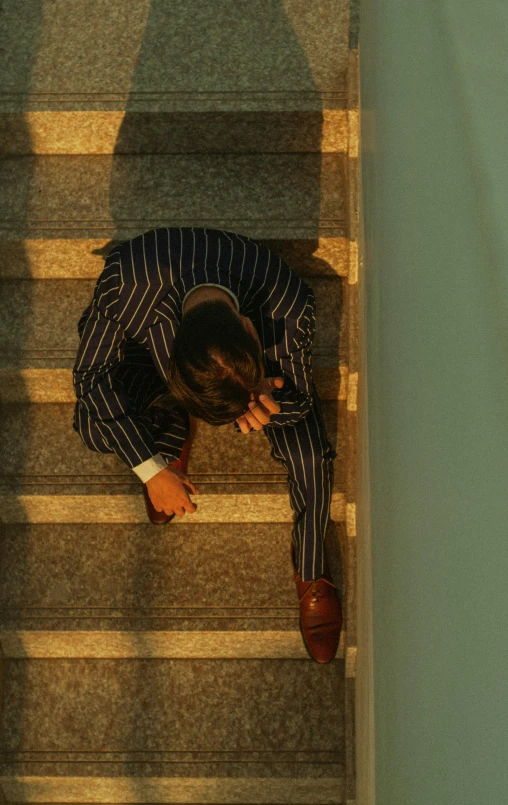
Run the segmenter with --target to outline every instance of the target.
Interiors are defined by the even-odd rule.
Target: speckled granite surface
[[[141,771],[132,769],[132,775],[119,777],[82,776],[68,777],[48,776],[5,777],[2,781],[6,796],[13,802],[65,802],[110,803],[216,803],[235,805],[248,802],[258,805],[303,805],[342,805],[344,801],[344,779],[334,775],[334,768],[325,771],[325,776],[319,777],[311,773],[308,780],[287,772],[278,779],[254,759],[255,769],[261,767],[255,777],[247,771],[220,777],[220,766],[213,777],[204,777],[194,771],[191,764],[187,765],[187,773],[194,776],[139,776]],[[165,770],[161,763],[154,764],[154,775],[162,775]],[[109,771],[107,763],[99,766],[105,775]],[[75,774],[84,774],[81,763]],[[123,772],[129,774],[130,767]]]
[[[110,243],[157,225],[215,225],[266,240],[316,287],[319,306],[315,358],[330,438],[336,447],[334,507],[341,517],[327,532],[327,552],[335,581],[340,575],[340,555],[355,569],[354,469],[345,465],[354,448],[354,295],[347,292],[355,188],[348,81],[348,4],[342,0],[307,1],[221,0],[211,5],[194,0],[150,0],[103,3],[93,0],[4,0],[0,16],[0,153],[10,155],[0,164],[1,277],[42,279],[42,283],[4,284],[3,354],[10,356],[0,373],[14,403],[1,410],[0,471],[11,475],[12,487],[0,486],[0,505],[8,508],[0,545],[0,631],[10,652],[4,662],[4,706],[0,716],[1,750],[0,787],[8,802],[241,802],[337,805],[355,796],[350,773],[354,762],[354,585],[347,586],[345,624],[337,659],[324,667],[310,661],[299,638],[297,603],[288,554],[291,520],[283,467],[271,459],[266,438],[202,426],[189,468],[206,488],[198,518],[161,529],[147,523],[138,481],[117,457],[91,453],[72,430],[72,404],[66,402],[70,354],[78,340],[67,319],[84,309]],[[18,400],[51,400],[54,393],[62,402],[19,406]]]
[[[4,672],[4,705],[1,721],[5,749],[12,751],[26,750],[107,751],[201,751],[233,751],[296,751],[314,750],[342,753],[343,749],[343,727],[341,713],[341,697],[343,693],[343,661],[337,660],[324,666],[304,660],[143,660],[76,659],[72,660],[6,661]],[[17,716],[23,710],[23,720]]]
[[[3,361],[7,362],[14,352],[30,351],[33,356],[43,358],[43,352],[53,350],[62,357],[75,358],[79,343],[77,324],[82,313],[92,299],[95,281],[91,279],[73,280],[69,279],[19,280],[5,280],[1,284],[2,293],[0,301],[0,351]],[[316,353],[330,355],[331,365],[336,365],[338,353],[340,318],[336,315],[341,308],[341,280],[334,277],[310,277],[305,280],[314,289],[316,297],[316,332],[312,347]]]
[[[267,237],[279,237],[293,227],[313,225],[318,236],[320,219],[327,219],[339,226],[345,222],[345,157],[340,154],[303,154],[119,155],[31,156],[7,157],[0,162],[0,185],[4,189],[0,199],[0,219],[11,237],[52,231],[54,237],[61,230],[86,237],[91,230],[108,232],[112,238],[129,224],[134,235],[153,226],[184,225],[217,225],[221,228],[242,231],[244,221],[268,222],[274,233],[267,232]]]
[[[347,112],[343,108],[299,111],[234,111],[116,112],[98,111],[50,112],[0,113],[0,154],[118,154],[225,153],[345,152],[347,148]]]
[[[125,495],[117,485],[103,484],[99,494],[96,485],[81,486],[77,492],[63,484],[56,486],[45,484],[20,484],[6,490],[1,484],[0,505],[4,523],[147,523],[147,516],[139,480]],[[232,522],[241,527],[246,523],[292,523],[294,518],[287,491],[281,484],[277,492],[258,493],[256,488],[245,488],[239,493],[236,485],[220,483],[214,493],[207,494],[207,489],[197,500],[197,510],[191,515],[186,513],[185,520],[197,524],[214,524]],[[344,523],[347,518],[346,494],[333,491],[330,512],[331,517],[335,523]],[[176,519],[170,524],[175,528],[179,528],[182,519]]]
[[[240,530],[236,524],[195,525],[183,522],[178,529],[169,526],[161,530],[151,524],[74,524],[5,525],[0,540],[0,631],[13,628],[22,629],[174,629],[178,630],[243,629],[249,630],[298,629],[298,605],[290,561],[291,525],[276,523],[243,524]],[[331,523],[327,533],[326,546],[328,560],[335,582],[341,586],[341,558],[337,527]]]
[[[0,425],[0,464],[3,475],[88,476],[107,474],[132,476],[132,471],[116,455],[97,453],[88,449],[72,427],[73,404],[41,404],[37,405],[8,405],[3,407]],[[262,431],[247,434],[235,433],[231,424],[217,427],[199,421],[197,435],[192,449],[189,465],[189,474],[235,473],[267,473],[285,476],[282,464],[271,457],[269,441]],[[335,445],[337,430],[337,404],[332,401],[322,401],[322,407],[330,441]]]
[[[16,0],[6,0],[2,5],[1,31],[3,44],[0,71],[3,92],[52,92],[83,96],[94,94],[120,96],[138,93],[255,91],[266,93],[281,91],[330,91],[343,88],[347,61],[347,2],[334,0],[320,0],[319,10],[304,0],[269,3],[259,0],[217,0],[211,5],[196,0],[180,0],[169,4],[163,0],[126,0],[101,3],[96,0],[48,0],[20,5]],[[323,43],[331,40],[334,48],[323,48]],[[115,108],[126,108],[118,101]]]
[[[97,239],[89,239],[70,233],[67,238],[59,238],[49,232],[45,239],[6,240],[5,235],[0,238],[0,248],[4,259],[0,263],[0,278],[66,278],[70,279],[97,278],[104,265],[104,259],[115,243],[107,238]],[[347,276],[349,261],[349,240],[344,237],[309,239],[262,240],[302,276]],[[252,226],[244,224],[241,233],[253,238],[258,237]]]

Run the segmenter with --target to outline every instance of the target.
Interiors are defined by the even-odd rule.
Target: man
[[[77,402],[73,427],[91,450],[116,454],[141,478],[149,518],[158,524],[197,510],[188,493],[200,494],[187,474],[187,461],[195,417],[216,425],[232,423],[239,434],[262,429],[271,443],[271,456],[285,465],[294,516],[292,558],[300,604],[300,628],[309,653],[319,663],[329,662],[336,655],[341,629],[341,605],[325,565],[324,538],[329,515],[335,453],[327,437],[318,397],[312,379],[311,350],[315,321],[314,292],[270,250],[247,237],[230,232],[195,227],[155,229],[116,246],[107,257],[91,301],[78,322],[80,343],[73,374]]]

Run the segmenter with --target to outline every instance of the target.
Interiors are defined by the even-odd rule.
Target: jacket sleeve
[[[272,395],[275,401],[279,403],[282,411],[271,416],[270,421],[265,427],[275,427],[295,424],[309,413],[312,405],[314,387],[312,373],[311,353],[313,340],[315,332],[315,300],[314,293],[310,291],[303,313],[296,322],[295,328],[291,328],[292,334],[288,333],[287,341],[290,347],[278,358],[284,383],[283,388],[272,390]]]
[[[271,415],[270,422],[263,427],[277,427],[295,424],[309,413],[312,405],[314,388],[312,373],[311,353],[313,340],[315,332],[315,294],[310,289],[303,312],[297,320],[288,325],[284,351],[278,350],[278,359],[279,369],[275,363],[274,377],[282,375],[284,382],[282,389],[273,389],[272,394],[275,401],[279,403],[281,409],[279,413]],[[241,432],[236,420],[233,427],[236,432]]]
[[[81,318],[78,326],[80,342],[73,372],[73,381],[76,397],[112,449],[131,469],[157,454],[158,450],[148,429],[135,416],[121,382],[115,379],[115,369],[124,357],[126,341],[125,330],[116,318],[121,280],[121,271],[119,262],[107,262],[96,284],[92,301]]]

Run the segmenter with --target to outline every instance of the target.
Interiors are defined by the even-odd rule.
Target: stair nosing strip
[[[54,631],[15,630],[0,632],[0,643],[3,659],[124,659],[128,658],[147,659],[299,659],[311,660],[299,630],[285,631],[203,631]],[[336,659],[344,660],[345,634],[343,630]]]

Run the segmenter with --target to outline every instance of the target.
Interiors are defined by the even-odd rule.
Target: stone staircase
[[[9,803],[313,803],[354,805],[355,796],[354,739],[356,512],[357,272],[357,56],[347,0],[265,2],[261,0],[176,1],[4,0],[0,5],[0,376],[1,390],[0,457],[0,628],[2,699],[0,722],[0,799]],[[266,243],[315,289],[317,305],[314,371],[330,439],[338,451],[327,553],[334,580],[343,591],[344,624],[337,659],[323,667],[309,659],[298,628],[298,602],[289,557],[292,515],[285,478],[262,433],[252,433],[247,442],[229,426],[214,428],[200,422],[188,474],[201,489],[197,512],[159,528],[147,522],[139,479],[115,456],[89,452],[72,429],[72,368],[78,343],[77,325],[111,245],[155,226],[195,226],[234,230]]]

